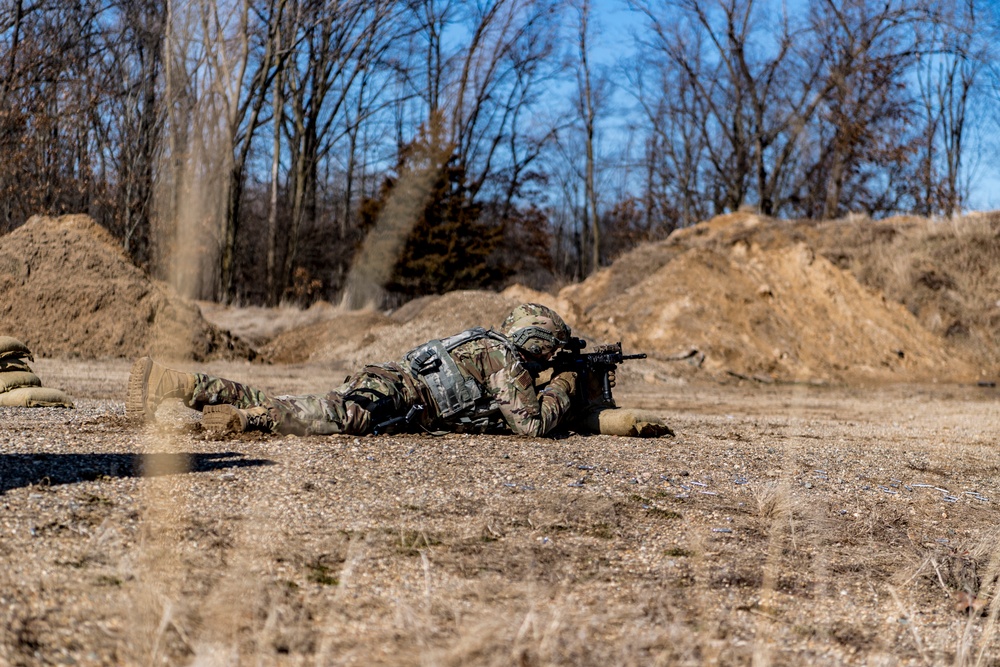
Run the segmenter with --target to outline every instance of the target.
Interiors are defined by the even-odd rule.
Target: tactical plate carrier
[[[442,420],[471,427],[480,428],[487,426],[491,417],[500,407],[488,396],[484,397],[478,383],[473,378],[464,376],[450,352],[465,343],[486,338],[496,340],[516,354],[516,349],[502,334],[480,327],[476,327],[446,338],[432,340],[408,353],[404,359],[409,365],[411,372],[425,384]]]

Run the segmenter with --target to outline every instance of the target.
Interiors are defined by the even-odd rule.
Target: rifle
[[[609,373],[616,370],[617,366],[627,360],[647,358],[647,354],[643,353],[631,354],[624,354],[621,342],[596,346],[593,352],[586,353],[582,351],[586,346],[586,341],[579,338],[571,338],[569,343],[558,353],[553,357],[550,363],[554,374],[564,371],[573,371],[582,376],[590,375],[601,378],[603,400],[610,405],[614,406],[609,377]]]
[[[404,427],[412,422],[425,408],[422,404],[416,404],[411,406],[405,416],[395,416],[380,422],[372,430],[372,435],[381,435],[392,430],[398,426]]]

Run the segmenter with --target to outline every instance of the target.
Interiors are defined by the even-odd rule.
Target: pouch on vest
[[[408,354],[411,371],[423,381],[436,405],[441,418],[445,419],[474,407],[481,396],[480,389],[474,379],[464,377],[455,361],[449,353],[448,348],[442,340],[431,340]]]

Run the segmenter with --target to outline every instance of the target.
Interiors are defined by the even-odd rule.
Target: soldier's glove
[[[563,371],[553,377],[549,385],[562,388],[569,396],[573,396],[576,390],[577,378],[577,373],[572,371]]]
[[[613,389],[616,385],[616,370],[613,369],[608,371],[607,376],[608,374],[608,378],[609,386]]]

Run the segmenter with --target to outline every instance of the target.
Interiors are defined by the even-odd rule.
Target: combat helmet
[[[525,303],[514,308],[501,325],[500,332],[506,337],[521,351],[531,357],[542,359],[549,357],[559,348],[569,343],[571,335],[570,329],[559,315],[550,308],[534,303]]]

